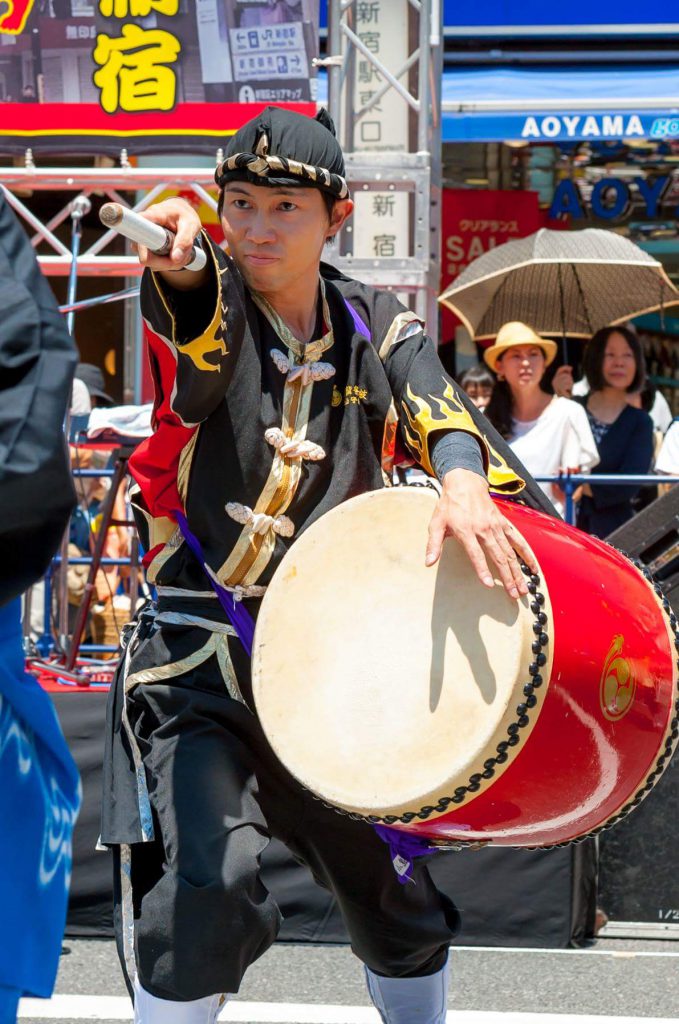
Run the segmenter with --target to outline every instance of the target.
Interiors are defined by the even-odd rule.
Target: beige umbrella
[[[611,231],[599,229],[564,231],[541,229],[528,237],[503,244],[474,260],[438,299],[459,317],[476,340],[495,338],[503,323],[522,320],[544,336],[587,338],[602,327],[622,323],[635,316],[679,303],[679,294],[659,262],[626,238]]]

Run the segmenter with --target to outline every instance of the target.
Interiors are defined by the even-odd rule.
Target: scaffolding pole
[[[408,294],[417,313],[427,322],[429,333],[436,339],[438,332],[438,296],[440,272],[441,137],[442,12],[439,0],[400,0],[408,53],[396,52],[393,22],[398,13],[396,0],[329,0],[328,56],[320,63],[328,69],[329,91],[328,107],[345,153],[347,175],[354,198],[371,191],[385,198],[374,208],[385,207],[390,195],[394,197],[393,210],[399,212],[398,198],[404,194],[408,197],[405,253],[399,239],[370,252],[355,245],[350,223],[339,239],[339,256],[332,259],[339,269],[370,284]],[[369,117],[373,136],[380,141],[371,148],[367,121]],[[407,125],[405,145],[396,123]],[[387,111],[379,109],[388,98],[391,105]],[[370,87],[361,86],[360,79],[371,83]],[[362,206],[360,223],[366,223]],[[381,36],[388,40],[381,48]]]

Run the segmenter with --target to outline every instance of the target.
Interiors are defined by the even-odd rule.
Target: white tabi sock
[[[434,974],[422,977],[404,978],[389,978],[377,975],[365,966],[366,977],[369,994],[384,1024],[445,1024],[446,1019],[449,976],[449,960],[444,967]]]
[[[134,1024],[215,1024],[218,1014],[228,997],[220,994],[211,995],[197,1000],[185,1001],[164,1000],[149,993],[141,986],[138,977],[134,979]]]

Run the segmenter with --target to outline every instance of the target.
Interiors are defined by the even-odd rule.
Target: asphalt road
[[[559,1024],[588,1024],[589,1017],[611,1018],[610,1024],[630,1024],[637,1020],[677,1018],[679,1006],[679,942],[600,939],[584,950],[453,949],[448,1020],[460,1024],[552,1024],[552,1015],[558,1015]],[[283,1024],[378,1024],[378,1016],[371,1010],[359,964],[347,946],[275,945],[248,973],[238,996],[227,1005],[220,1019],[250,1024],[273,1021]],[[54,1001],[33,1001],[21,1003],[20,1024],[42,1024],[46,1020],[69,1024],[84,1020],[109,1021],[131,1019],[131,1012],[112,940],[66,940]]]

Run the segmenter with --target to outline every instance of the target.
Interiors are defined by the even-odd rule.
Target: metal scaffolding
[[[74,203],[70,199],[46,224],[42,222],[17,195],[27,191],[75,192],[77,196],[103,195],[139,212],[150,205],[166,190],[178,188],[190,193],[216,210],[216,199],[206,190],[215,183],[210,168],[161,170],[136,168],[123,165],[117,168],[37,168],[30,166],[22,168],[0,168],[0,186],[8,202],[31,231],[31,244],[35,247],[45,243],[53,252],[38,255],[38,262],[47,276],[69,276],[74,260],[73,252],[54,233],[55,229],[72,216]],[[90,246],[77,254],[75,260],[78,276],[116,277],[139,276],[142,270],[135,254],[113,256],[105,250],[119,236],[113,231],[102,231],[101,236]],[[137,203],[131,205],[120,193],[137,192],[143,194]]]
[[[329,0],[328,57],[316,62],[329,70],[329,108],[345,151],[348,182],[357,202],[364,193],[408,197],[406,253],[368,255],[356,245],[351,223],[344,229],[331,258],[344,272],[374,285],[399,291],[428,323],[430,334],[437,336],[439,271],[441,151],[440,90],[442,59],[441,9],[439,0]],[[137,278],[142,271],[135,254],[112,254],[109,248],[116,237],[113,231],[103,231],[94,243],[74,252],[55,233],[70,218],[74,224],[78,205],[95,194],[138,210],[145,209],[167,190],[180,189],[216,210],[213,175],[211,167],[144,169],[131,166],[123,149],[119,167],[36,167],[30,150],[26,151],[25,167],[0,167],[0,189],[28,230],[43,272],[48,276]],[[390,67],[388,57],[377,54],[358,26],[363,8],[394,18],[395,3],[402,3],[407,11],[407,56],[398,67]],[[407,145],[400,149],[355,147],[357,126],[376,111],[386,96],[396,96],[407,115]],[[31,210],[23,197],[35,191],[75,194],[45,223]],[[357,87],[356,69],[360,60],[379,83],[368,99]],[[130,287],[115,294],[66,305],[70,314],[89,305],[134,296]],[[128,357],[136,340],[132,315],[127,317],[125,350]],[[134,203],[124,199],[131,194],[139,198]],[[215,164],[222,159],[221,151],[215,152]]]
[[[390,67],[388,57],[377,54],[357,25],[364,7],[394,15],[394,0],[329,0],[328,57],[316,62],[329,70],[329,107],[346,154],[347,176],[354,197],[366,192],[408,196],[408,242],[405,255],[368,255],[357,251],[351,224],[344,230],[332,258],[344,272],[375,285],[407,293],[419,314],[428,321],[430,332],[435,335],[439,276],[441,152],[440,89],[442,58],[441,8],[439,0],[400,0],[408,9],[408,55],[398,67]],[[125,151],[121,151],[121,166],[109,168],[55,167],[36,168],[30,150],[26,152],[26,167],[0,167],[0,185],[10,205],[27,225],[44,274],[65,277],[73,273],[74,255],[54,231],[74,213],[72,199],[44,224],[20,197],[28,191],[70,192],[87,197],[95,193],[129,206],[120,192],[142,196],[131,208],[142,211],[167,189],[183,189],[216,210],[216,199],[208,190],[214,184],[211,168],[140,169],[130,165]],[[356,129],[388,95],[397,97],[408,117],[408,145],[400,149],[355,147]],[[141,269],[134,255],[114,255],[107,251],[115,236],[109,231],[75,256],[76,276],[137,277]],[[357,61],[364,62],[379,83],[368,100],[357,86]]]
[[[404,193],[410,196],[407,255],[372,257],[354,252],[353,235],[345,229],[340,240],[340,255],[332,260],[343,271],[368,283],[410,294],[415,310],[427,321],[430,335],[437,335],[440,250],[441,135],[442,13],[439,0],[407,0],[407,55],[397,68],[390,65],[389,53],[377,53],[372,33],[359,31],[362,20],[370,21],[375,13],[395,14],[394,0],[329,0],[328,56],[320,63],[327,67],[329,80],[329,111],[334,120],[345,155],[351,190],[355,197],[361,191]],[[396,96],[407,113],[408,143],[406,149],[356,148],[357,128],[366,117],[377,110],[386,95]],[[379,83],[370,96],[359,87],[356,70],[360,62]]]

